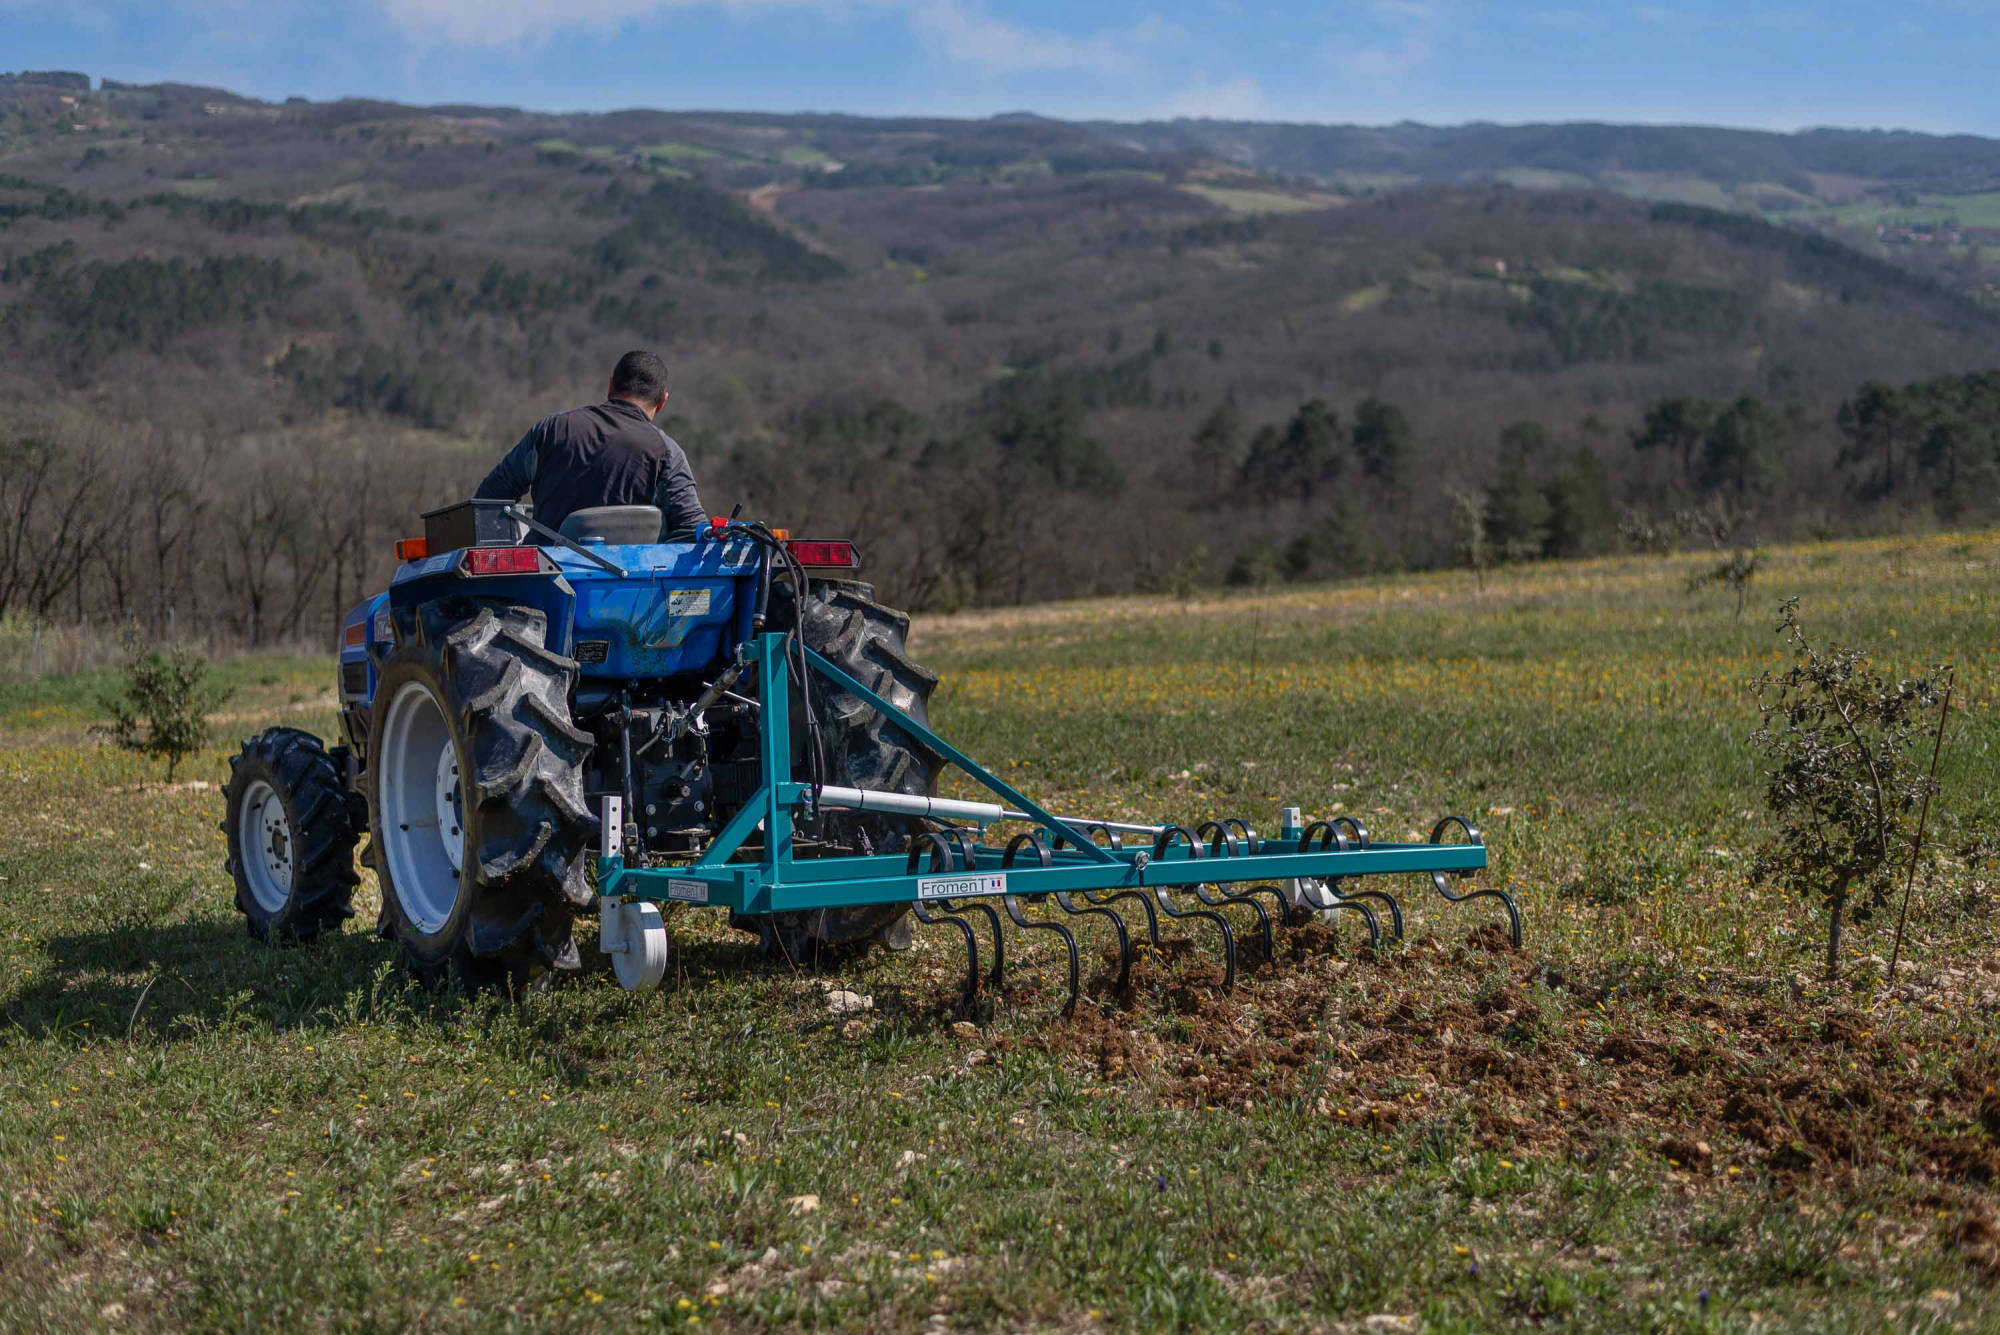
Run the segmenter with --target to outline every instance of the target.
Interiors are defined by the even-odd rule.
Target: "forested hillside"
[[[666,427],[690,450],[709,506],[860,539],[888,596],[923,607],[1455,562],[1477,516],[1480,546],[1512,558],[1606,549],[1639,522],[1702,504],[1724,508],[1733,539],[1991,518],[2000,445],[2000,389],[2000,315],[1966,288],[1757,217],[1603,190],[1426,185],[1372,195],[1253,171],[1206,146],[1027,118],[966,122],[623,113],[590,117],[360,103],[267,105],[200,88],[87,86],[41,80],[0,85],[0,461],[0,615],[212,623],[249,640],[322,633],[337,609],[386,576],[390,546],[422,509],[462,495],[533,418],[600,394],[606,368],[628,346],[657,346],[676,369]]]

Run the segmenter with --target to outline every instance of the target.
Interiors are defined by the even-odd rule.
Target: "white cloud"
[[[383,9],[391,24],[411,39],[422,42],[472,46],[505,46],[538,40],[567,29],[611,29],[629,21],[700,4],[720,10],[742,12],[782,7],[848,11],[852,5],[818,0],[566,0],[559,5],[542,0],[383,0]]]
[[[997,73],[1058,70],[1082,70],[1100,73],[1127,72],[1145,51],[1179,38],[1180,30],[1153,15],[1128,28],[1102,31],[1083,36],[1027,27],[993,17],[981,5],[960,0],[924,0],[906,5],[906,17],[912,29],[951,59]]]
[[[1169,119],[1178,118],[1232,120],[1258,120],[1270,118],[1272,107],[1256,79],[1243,77],[1219,82],[1203,82],[1175,93],[1156,105],[1148,114],[1148,118]]]
[[[1442,22],[1438,7],[1423,0],[1375,0],[1369,7],[1372,21],[1367,39],[1337,40],[1327,48],[1326,59],[1350,82],[1378,87],[1402,83],[1429,61],[1436,49],[1436,36]]]
[[[1071,70],[1112,73],[1130,70],[1145,51],[1180,38],[1180,30],[1154,16],[1135,25],[1081,35],[1015,23],[993,16],[980,0],[565,0],[557,5],[544,0],[380,0],[391,25],[419,43],[498,47],[532,43],[571,28],[604,30],[678,10],[704,9],[740,14],[794,11],[844,18],[866,13],[896,14],[918,39],[950,60],[995,74]]]

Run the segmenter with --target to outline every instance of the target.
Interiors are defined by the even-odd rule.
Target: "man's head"
[[[661,411],[668,396],[667,384],[668,370],[664,360],[650,351],[637,350],[624,353],[613,369],[609,382],[608,397],[633,403],[651,418]]]

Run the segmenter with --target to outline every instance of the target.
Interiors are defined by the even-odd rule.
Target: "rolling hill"
[[[1910,381],[1989,366],[2000,317],[1965,286],[1754,216],[1605,188],[1629,170],[1737,172],[1735,188],[1845,162],[1916,189],[1983,185],[1988,144],[1851,136],[1838,151],[1815,138],[1560,127],[1534,149],[1527,131],[1367,132],[1264,127],[1177,126],[1083,126],[1019,116],[977,122],[637,111],[588,116],[363,102],[267,104],[204,88],[86,86],[43,77],[0,84],[0,323],[13,353],[0,370],[16,441],[56,441],[88,476],[133,450],[207,508],[286,535],[231,575],[186,576],[230,615],[267,578],[290,611],[258,620],[280,625],[380,574],[382,542],[421,506],[464,491],[528,420],[594,392],[617,351],[641,342],[665,347],[678,373],[667,426],[691,450],[710,501],[859,533],[896,597],[942,605],[1216,578],[1260,550],[1343,535],[1297,571],[1450,559],[1453,494],[1486,490],[1512,460],[1501,429],[1531,421],[1549,443],[1534,468],[1591,457],[1594,495],[1644,508],[1700,498],[1626,443],[1649,403],[1672,396],[1770,401],[1792,464],[1738,499],[1769,529],[1856,521],[1861,503],[1836,468],[1835,406],[1864,380]],[[368,495],[303,545],[297,495],[346,485]],[[133,574],[92,569],[61,596],[130,606]],[[1501,163],[1578,178],[1562,190],[1510,186]],[[1344,163],[1401,174],[1397,189],[1360,188]]]

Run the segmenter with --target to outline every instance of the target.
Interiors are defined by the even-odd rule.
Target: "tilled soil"
[[[1639,990],[1601,980],[1566,977],[1489,926],[1456,940],[1425,936],[1398,950],[1336,957],[1333,935],[1314,925],[1281,933],[1277,960],[1244,972],[1234,993],[1221,996],[1212,955],[1184,942],[1138,962],[1127,998],[1109,997],[1110,969],[1074,1021],[999,1040],[996,1047],[1047,1051],[1105,1081],[1127,1082],[1172,1105],[1244,1107],[1294,1099],[1317,1115],[1375,1129],[1441,1123],[1467,1128],[1477,1146],[1505,1153],[1562,1153],[1587,1161],[1649,1153],[1691,1179],[1755,1166],[1779,1175],[1838,1175],[1882,1167],[1947,1190],[1989,1188],[2000,1175],[2000,1064],[1958,1016],[1882,1003],[1866,1011],[1853,999],[1814,998],[1785,981],[1683,976]],[[1965,1238],[1968,1247],[1993,1250],[1992,1238]]]

